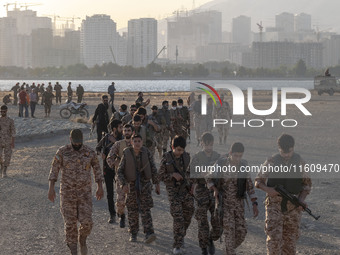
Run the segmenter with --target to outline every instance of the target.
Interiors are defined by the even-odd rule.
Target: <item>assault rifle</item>
[[[321,217],[319,216],[315,216],[309,208],[303,203],[294,195],[290,193],[281,185],[277,185],[276,187],[275,185],[275,189],[281,196],[289,201],[296,206],[301,206],[303,209],[305,211],[316,220],[317,220]]]
[[[176,186],[180,186],[179,190],[177,195],[179,196],[181,194],[186,190],[194,199],[197,203],[199,205],[203,204],[202,203],[201,200],[197,199],[194,195],[195,194],[191,194],[191,186],[187,180],[185,176],[177,167],[174,159],[172,157],[172,161],[168,163],[165,164],[170,165],[172,164],[174,168],[176,173],[178,173],[182,176],[182,180],[180,181],[174,180],[175,187]]]

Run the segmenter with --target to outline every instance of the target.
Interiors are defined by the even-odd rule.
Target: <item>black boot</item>
[[[111,215],[110,216],[110,217],[108,221],[108,223],[112,224],[116,222],[116,218],[115,214]]]
[[[209,242],[209,246],[208,247],[209,253],[210,255],[214,255],[215,253],[215,248],[214,243],[212,239],[210,239]]]
[[[67,244],[70,250],[71,254],[72,255],[77,255],[77,243],[69,243],[71,244]]]
[[[208,255],[208,253],[207,248],[202,248],[202,255]]]
[[[120,228],[125,228],[125,214],[122,214],[120,218]]]

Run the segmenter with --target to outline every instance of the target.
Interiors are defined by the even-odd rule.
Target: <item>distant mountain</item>
[[[304,13],[312,15],[312,26],[319,26],[319,30],[330,29],[330,31],[340,33],[340,0],[317,0],[313,1],[309,0],[214,0],[199,7],[198,10],[217,10],[222,12],[223,28],[224,31],[231,31],[231,24],[232,18],[242,15],[250,16],[252,19],[252,30],[257,31],[256,23],[262,21],[264,27],[275,26],[275,15],[284,12],[294,13],[295,14]]]

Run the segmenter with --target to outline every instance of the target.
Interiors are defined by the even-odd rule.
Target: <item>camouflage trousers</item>
[[[194,126],[196,135],[196,139],[198,142],[201,138],[202,133],[201,120],[202,119],[201,116],[197,115],[194,115]]]
[[[116,189],[116,206],[117,214],[120,216],[124,214],[125,214],[126,199],[126,195],[123,191],[121,185],[120,185],[116,174],[116,183],[115,181]]]
[[[217,125],[217,128],[219,136],[219,143],[222,144],[222,141],[225,145],[226,143],[226,142],[229,130],[229,126],[226,124],[224,125]]]
[[[221,234],[221,228],[218,217],[216,217],[214,213],[215,209],[215,199],[213,195],[213,191],[208,190],[205,185],[199,184],[195,190],[195,195],[199,202],[201,203],[196,205],[195,216],[196,221],[197,219],[198,225],[198,236],[199,244],[200,248],[207,248],[209,243],[209,239],[215,241],[219,239]],[[208,219],[208,213],[209,211],[211,216],[210,218],[211,228],[210,230]]]
[[[76,192],[81,195],[78,195],[73,192],[67,192],[66,190],[65,194],[61,194],[61,198],[60,202],[61,206],[60,210],[62,215],[64,219],[64,228],[66,236],[66,243],[69,244],[78,242],[78,234],[84,236],[90,235],[92,228],[93,223],[92,218],[92,192]],[[78,232],[77,225],[78,220],[80,224],[79,230]]]
[[[169,150],[168,143],[170,135],[170,131],[166,128],[162,130],[160,134],[161,134],[162,139],[161,144],[162,144],[162,148],[164,151],[164,148],[167,152]]]
[[[4,144],[0,144],[0,164],[4,166],[4,167],[8,167],[9,166],[12,154],[12,148],[10,143],[6,143]]]
[[[170,204],[170,212],[173,218],[173,231],[174,239],[173,248],[179,248],[183,246],[184,242],[184,238],[187,230],[190,225],[192,217],[194,213],[194,200],[192,196],[187,192],[183,194],[178,194],[178,189],[173,186],[168,186],[166,187]]]
[[[228,255],[236,255],[235,249],[240,246],[245,239],[247,232],[246,224],[244,216],[244,199],[232,198],[224,196],[223,203],[223,208],[224,212],[223,219],[223,229],[225,237],[226,253]]]
[[[139,213],[141,214],[142,226],[143,224],[145,234],[154,233],[151,212],[151,208],[153,207],[152,190],[152,185],[150,181],[146,182],[141,182],[142,188],[141,194],[137,200],[137,195],[135,187],[135,182],[131,182],[129,185],[129,192],[127,195],[126,205],[128,213],[128,221],[129,227],[128,231],[132,234],[137,234],[139,230]]]
[[[45,114],[50,114],[51,110],[51,106],[53,106],[49,103],[46,103],[45,101],[44,108],[45,110]]]
[[[279,196],[274,197],[267,197],[265,202],[266,212],[266,218],[265,233],[267,234],[267,238],[266,242],[267,246],[267,255],[288,255],[296,253],[296,243],[299,237],[299,230],[301,217],[301,213],[294,205],[289,202],[287,204],[287,212],[282,214],[281,209],[281,200],[283,199]]]
[[[161,153],[162,153],[163,147],[163,141],[162,132],[157,133],[155,135],[156,147],[158,152]]]

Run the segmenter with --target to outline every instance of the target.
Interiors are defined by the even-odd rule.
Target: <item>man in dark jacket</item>
[[[108,97],[107,95],[103,95],[102,98],[102,103],[97,106],[93,119],[93,123],[96,123],[97,129],[97,138],[98,144],[100,140],[101,140],[103,132],[106,133],[108,133],[108,131],[107,127],[109,123],[109,119],[108,110],[109,105],[108,101]]]

